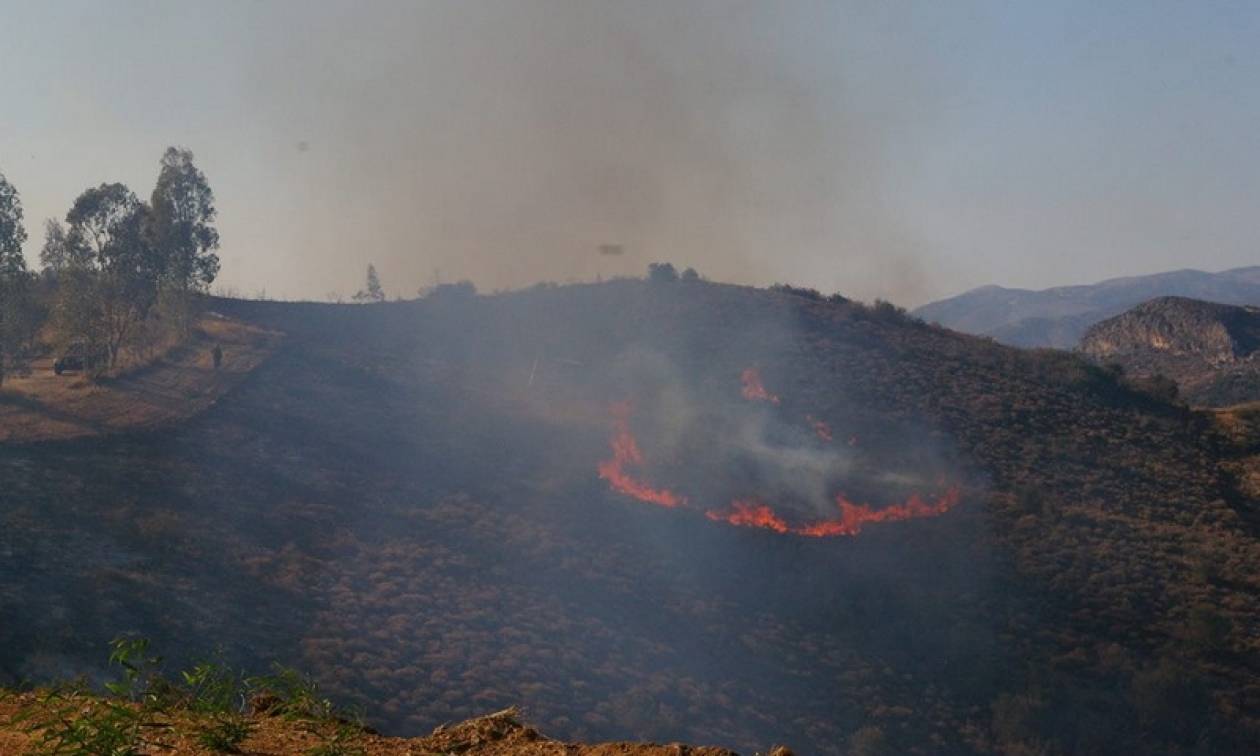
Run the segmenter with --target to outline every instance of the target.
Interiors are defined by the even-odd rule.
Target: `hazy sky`
[[[1039,287],[1180,267],[1216,269],[1260,263],[1260,3],[840,2],[527,1],[373,2],[0,2],[0,168],[23,194],[34,260],[46,217],[61,217],[80,190],[104,181],[122,181],[147,198],[166,145],[192,148],[219,198],[224,286],[286,298],[352,294],[374,261],[391,296],[442,279],[472,278],[482,290],[642,272],[651,260],[670,260],[716,279],[761,284],[782,281],[913,304],[985,283]],[[620,257],[597,253],[607,242],[625,245]]]

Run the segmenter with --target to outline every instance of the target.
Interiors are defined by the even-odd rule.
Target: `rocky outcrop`
[[[1121,314],[1093,325],[1082,338],[1080,350],[1098,362],[1119,365],[1130,375],[1141,378],[1163,375],[1176,381],[1183,396],[1191,402],[1212,405],[1225,405],[1260,399],[1260,307],[1229,305],[1179,297],[1160,297],[1141,304]]]

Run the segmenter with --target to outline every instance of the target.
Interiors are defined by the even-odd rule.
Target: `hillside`
[[[1185,398],[1197,404],[1219,406],[1260,400],[1260,307],[1233,306],[1177,297],[1163,297],[1146,302],[1119,315],[1096,324],[1084,334],[1080,350],[1098,361],[1119,365],[1129,374],[1144,378],[1162,375],[1174,380]]]
[[[843,754],[852,740],[882,741],[898,753],[1081,751],[1176,753],[1197,743],[1227,753],[1259,735],[1260,551],[1255,491],[1240,483],[1254,453],[1247,430],[1231,437],[1214,418],[1160,402],[1073,354],[1017,350],[909,320],[894,311],[800,293],[702,283],[619,281],[474,297],[442,292],[419,302],[353,306],[216,300],[213,310],[285,337],[285,345],[214,406],[185,423],[133,435],[0,446],[0,568],[12,577],[1,589],[0,683],[99,673],[100,649],[117,633],[138,632],[168,650],[220,647],[235,664],[255,669],[272,658],[312,672],[332,695],[389,735],[410,735],[517,704],[541,730],[561,740],[719,743],[749,753],[786,741],[805,754]]]
[[[279,345],[279,335],[212,313],[202,318],[186,340],[152,359],[149,364],[130,369],[117,376],[92,381],[78,371],[57,375],[54,369],[54,353],[34,360],[27,375],[6,380],[0,388],[0,442],[27,443],[139,431],[184,420],[207,408],[267,359]],[[210,352],[218,344],[224,356],[222,365],[216,371]]]
[[[1083,334],[1092,324],[1117,314],[1141,302],[1160,296],[1179,296],[1231,304],[1260,304],[1260,267],[1253,266],[1212,273],[1194,270],[1183,270],[1151,275],[1112,279],[1090,285],[1058,287],[1038,291],[987,286],[920,307],[912,313],[925,320],[968,333],[990,336],[1003,343],[1027,347],[1074,348]]]

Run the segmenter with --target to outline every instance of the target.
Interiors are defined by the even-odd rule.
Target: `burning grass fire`
[[[858,535],[866,524],[939,516],[953,509],[961,500],[961,489],[954,484],[933,498],[913,493],[902,502],[879,508],[863,503],[855,503],[842,494],[835,495],[837,516],[794,523],[756,497],[735,498],[727,509],[708,509],[703,512],[709,520],[739,527],[759,528],[782,534],[820,538]],[[612,405],[614,432],[611,440],[612,458],[598,463],[599,477],[608,481],[613,490],[641,501],[669,508],[687,508],[689,503],[686,497],[665,488],[655,488],[633,477],[626,469],[631,466],[643,467],[644,457],[630,426],[631,403],[627,401]],[[780,399],[763,386],[757,368],[747,368],[741,374],[742,396],[747,399],[778,404]],[[806,420],[817,437],[824,442],[832,441],[831,429],[825,422],[808,414]]]
[[[832,442],[833,436],[830,427],[826,422],[816,418],[812,415],[806,415],[806,420],[820,440],[827,442]]]
[[[714,510],[706,511],[706,517],[717,522],[726,522],[733,525],[768,529],[781,533],[787,533],[792,532],[792,528],[767,505],[756,502],[741,500],[734,500],[731,505],[731,511],[725,513]]]
[[[750,367],[743,370],[741,376],[742,394],[745,399],[756,401],[764,401],[776,405],[780,403],[779,397],[769,392],[764,386],[758,368]]]
[[[941,515],[952,509],[960,500],[960,489],[954,485],[934,500],[926,500],[916,493],[903,503],[877,509],[865,504],[854,504],[841,495],[836,500],[840,513],[839,517],[793,527],[766,505],[739,500],[733,501],[729,512],[711,510],[705,513],[709,519],[738,526],[768,529],[777,532],[813,537],[853,536],[859,534],[866,523],[890,522]]]
[[[614,490],[645,502],[668,508],[675,508],[686,503],[686,499],[666,489],[656,489],[632,477],[625,469],[629,465],[639,466],[643,464],[643,456],[629,427],[629,415],[632,408],[630,402],[621,402],[613,406],[615,432],[611,441],[613,458],[600,463],[598,467],[599,477],[608,481]]]

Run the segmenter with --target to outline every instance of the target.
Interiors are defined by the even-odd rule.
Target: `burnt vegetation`
[[[411,733],[518,703],[548,735],[580,739],[644,738],[720,743],[750,751],[787,741],[803,752],[1237,752],[1257,737],[1258,517],[1237,465],[1255,442],[1223,433],[1212,418],[1128,385],[1112,372],[1064,352],[1016,350],[918,322],[891,304],[868,305],[788,287],[763,290],[707,283],[669,269],[648,280],[537,288],[487,297],[461,286],[412,302],[365,307],[216,300],[215,310],[288,334],[285,348],[212,409],[180,427],[128,436],[0,448],[6,495],[0,514],[0,568],[13,577],[0,590],[0,682],[47,678],[84,667],[110,635],[137,630],[165,649],[222,647],[228,663],[252,669],[270,658],[310,671],[330,696],[389,733]],[[744,409],[738,376],[752,364],[781,402],[756,411],[825,420],[839,444],[851,438],[857,493],[875,502],[908,470],[947,474],[962,487],[961,504],[942,516],[870,525],[857,536],[823,540],[731,526],[618,496],[595,473],[608,448],[610,403],[664,406],[682,389],[697,400],[669,411],[697,414],[670,458],[650,458],[648,472],[698,498],[715,495],[721,418]],[[652,417],[637,427],[648,455],[663,447],[668,423]]]

